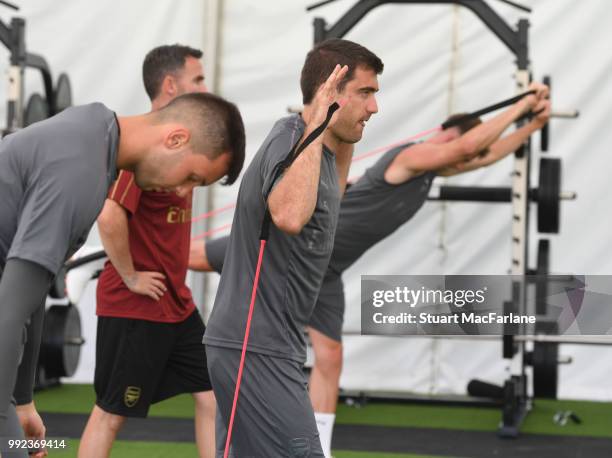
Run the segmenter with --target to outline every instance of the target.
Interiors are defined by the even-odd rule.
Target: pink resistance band
[[[468,119],[472,119],[515,103],[524,97],[535,93],[534,89],[526,92],[525,92],[475,111],[445,122],[438,126],[421,132],[399,141],[393,143],[353,157],[352,162],[356,162],[381,153],[393,148],[410,142],[440,131],[460,124]],[[231,209],[235,208],[235,204],[228,204],[228,205],[193,218],[192,222],[208,218]],[[193,237],[192,240],[198,240],[231,227],[231,223],[223,226]]]

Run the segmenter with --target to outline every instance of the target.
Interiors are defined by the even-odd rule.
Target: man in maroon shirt
[[[92,458],[109,456],[113,442],[126,417],[146,417],[150,405],[181,393],[192,393],[195,401],[195,425],[197,446],[201,457],[214,458],[214,433],[215,401],[208,375],[206,356],[202,339],[205,328],[185,281],[188,259],[191,225],[192,192],[144,191],[137,187],[132,173],[122,171],[110,191],[103,210],[98,219],[99,233],[109,258],[99,279],[97,291],[97,313],[98,317],[95,378],[96,402],[83,435],[79,450],[79,457]],[[145,88],[152,102],[152,111],[159,109],[181,94],[206,91],[200,51],[186,46],[174,45],[155,48],[146,56],[143,66],[143,76]]]

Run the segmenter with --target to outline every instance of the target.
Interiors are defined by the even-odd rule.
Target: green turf
[[[337,423],[349,424],[433,428],[478,431],[496,431],[501,415],[499,409],[470,407],[456,407],[408,404],[377,404],[373,403],[361,408],[355,408],[340,404],[337,413]],[[612,417],[612,404],[599,402],[537,400],[521,429],[522,433],[599,437],[612,438],[612,428],[610,428],[610,417]],[[572,410],[584,421],[580,425],[568,423],[565,427],[553,423],[553,415],[559,410]]]
[[[76,413],[89,414],[95,402],[95,394],[92,385],[70,384],[66,384],[61,386],[49,388],[35,393],[35,402],[38,410],[45,412],[70,413]],[[193,401],[191,395],[184,394],[159,403],[152,406],[149,413],[150,416],[181,418],[192,418],[194,410]]]
[[[196,445],[192,443],[154,442],[130,441],[116,441],[111,452],[111,458],[157,458],[180,457],[198,457]],[[49,450],[49,458],[73,458],[77,456],[79,440],[67,440],[68,447],[63,450],[57,449]]]
[[[81,413],[85,414],[90,413],[95,401],[95,394],[92,385],[70,384],[66,384],[57,387],[53,387],[39,391],[34,393],[34,401],[39,411],[46,412],[69,413]]]
[[[115,441],[111,454],[112,458],[143,458],[194,457],[198,456],[195,444],[183,443],[155,442],[127,441]],[[334,458],[442,458],[440,457],[409,454],[401,454],[343,451],[338,451],[334,450],[333,453]],[[66,440],[67,448],[62,450],[58,449],[49,450],[49,458],[73,458],[77,456],[79,440]]]
[[[416,427],[479,431],[495,431],[500,419],[500,410],[491,408],[439,406],[418,404],[377,404],[373,402],[361,408],[353,408],[342,404],[338,407],[337,422],[341,424],[355,424],[406,427]],[[528,416],[522,429],[523,433],[602,437],[612,438],[612,431],[609,420],[612,416],[612,403],[576,401],[562,401],[536,400],[534,409]],[[40,411],[47,412],[76,413],[88,414],[93,406],[95,396],[91,385],[81,385],[67,384],[60,387],[48,389],[35,394],[36,405]],[[179,418],[193,418],[193,402],[190,395],[182,395],[152,406],[150,415]],[[573,410],[583,421],[582,425],[569,424],[563,427],[553,423],[552,418],[558,410]]]

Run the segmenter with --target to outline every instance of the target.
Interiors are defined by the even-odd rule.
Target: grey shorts
[[[342,342],[342,331],[345,308],[345,301],[342,277],[339,275],[328,270],[324,278],[322,286],[316,303],[308,325],[328,337],[338,342]]]
[[[246,358],[232,434],[232,458],[324,458],[304,375],[300,363],[286,359],[256,353],[248,352]],[[223,457],[228,425],[230,417],[241,351],[232,349],[207,345],[208,366],[217,403],[216,443],[217,457]]]

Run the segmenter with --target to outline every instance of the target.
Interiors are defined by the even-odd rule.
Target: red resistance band
[[[231,444],[231,440],[242,378],[250,332],[251,322],[254,310],[256,295],[266,243],[268,239],[271,220],[271,215],[267,203],[268,197],[276,180],[280,177],[286,168],[288,168],[299,155],[305,149],[319,136],[324,132],[328,125],[334,112],[340,107],[337,103],[333,103],[328,109],[327,115],[325,121],[306,137],[302,144],[296,143],[287,156],[276,168],[273,172],[272,180],[269,187],[264,193],[266,203],[265,214],[263,219],[259,238],[260,242],[259,253],[255,276],[253,284],[242,349],[229,423],[228,425],[226,441],[224,453],[224,458],[228,458]]]

